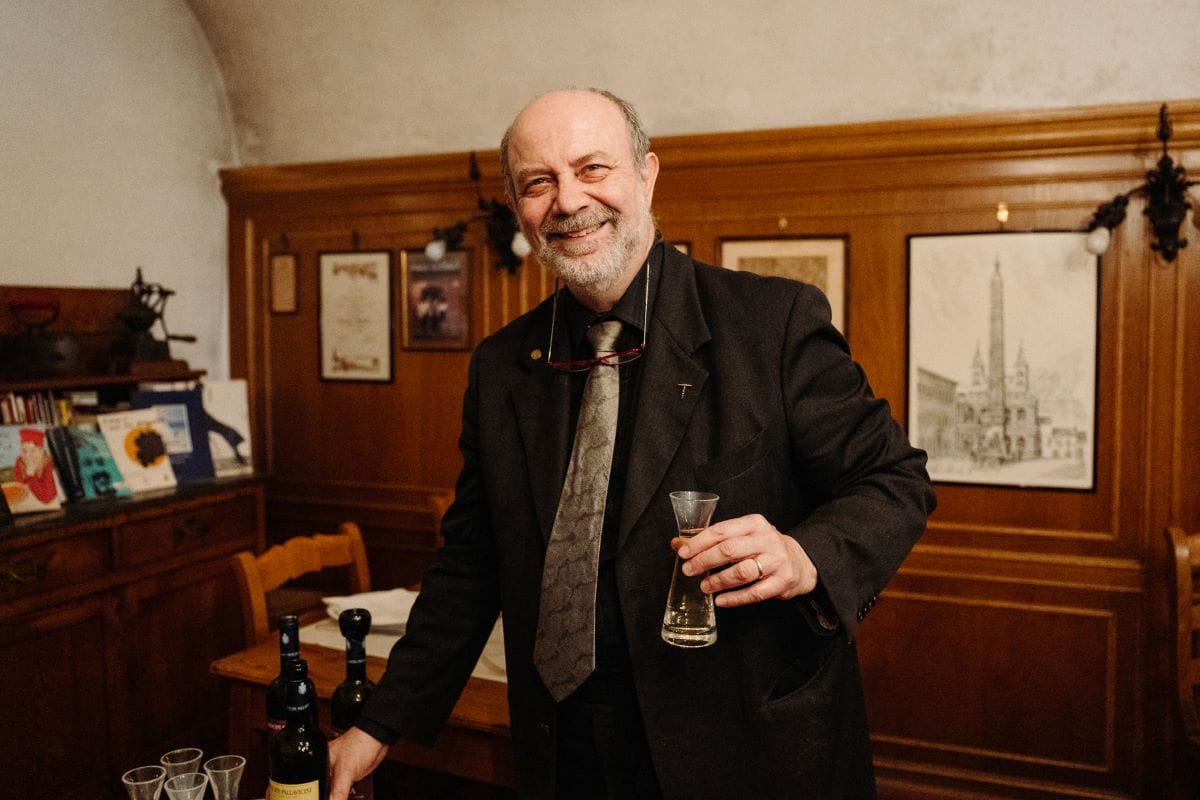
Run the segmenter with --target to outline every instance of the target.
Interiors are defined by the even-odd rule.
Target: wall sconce
[[[481,177],[475,152],[471,151],[469,166],[469,179],[474,183],[477,196],[477,205],[480,213],[468,219],[459,221],[445,228],[434,228],[433,239],[425,248],[426,257],[434,261],[440,261],[448,251],[460,248],[465,232],[470,224],[479,221],[485,221],[488,243],[496,255],[496,266],[514,274],[533,249],[519,228],[515,215],[505,204],[494,199],[483,199],[479,185]]]
[[[1186,196],[1186,189],[1198,182],[1188,179],[1183,166],[1175,164],[1168,153],[1168,145],[1172,132],[1165,102],[1160,108],[1157,137],[1162,143],[1162,154],[1155,169],[1146,172],[1146,182],[1100,205],[1094,214],[1087,228],[1086,248],[1091,254],[1100,255],[1107,251],[1111,238],[1111,231],[1124,220],[1129,199],[1133,195],[1146,196],[1147,204],[1143,212],[1150,222],[1153,233],[1151,249],[1160,252],[1167,263],[1174,262],[1179,250],[1187,246],[1187,240],[1179,238],[1179,229],[1191,205]]]

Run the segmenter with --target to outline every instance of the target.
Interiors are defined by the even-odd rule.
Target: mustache
[[[607,222],[617,223],[620,218],[619,212],[609,208],[600,208],[595,210],[584,211],[568,216],[544,221],[539,227],[539,231],[543,236],[572,233]]]

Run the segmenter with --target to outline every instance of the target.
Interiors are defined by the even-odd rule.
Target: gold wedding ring
[[[756,565],[758,569],[758,577],[754,580],[758,581],[762,580],[766,576],[763,568],[757,557],[752,557],[752,559]]]

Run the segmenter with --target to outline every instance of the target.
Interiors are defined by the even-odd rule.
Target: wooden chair
[[[256,556],[248,550],[232,555],[232,561],[238,584],[247,647],[270,637],[270,617],[268,609],[268,594],[303,576],[318,573],[327,568],[345,567],[346,577],[346,595],[370,591],[370,581],[366,553],[360,528],[353,522],[343,522],[334,534],[318,534],[295,537]],[[308,592],[319,603],[319,589]]]
[[[1200,751],[1200,651],[1200,540],[1200,534],[1188,534],[1179,527],[1169,527],[1166,532],[1173,552],[1174,578],[1175,665],[1178,701],[1185,734],[1194,758]]]

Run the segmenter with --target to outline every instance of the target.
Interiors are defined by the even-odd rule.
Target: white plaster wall
[[[128,287],[140,265],[146,279],[176,290],[165,311],[171,333],[197,335],[196,344],[172,343],[172,354],[218,378],[228,374],[226,303],[226,212],[215,169],[236,161],[226,95],[217,64],[194,15],[182,0],[0,0],[0,284]]]
[[[515,110],[539,91],[568,84],[608,87],[638,105],[651,135],[740,130],[1193,97],[1200,95],[1200,64],[1195,43],[1200,27],[1200,2],[1193,0],[771,0],[609,0],[587,3],[559,0],[188,0],[207,31],[225,74],[246,160],[275,163],[494,148]]]

